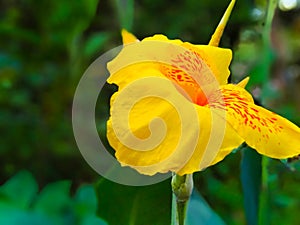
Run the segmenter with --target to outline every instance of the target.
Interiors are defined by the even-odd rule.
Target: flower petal
[[[121,69],[116,72],[111,74],[107,81],[109,83],[113,83],[119,86],[119,88],[122,88],[128,84],[138,79],[154,76],[157,77],[165,77],[160,71],[160,67],[159,63],[143,62],[145,63],[139,63],[127,66]],[[109,64],[109,70],[113,70]]]
[[[232,59],[232,51],[229,49],[222,48],[205,45],[195,45],[194,44],[195,48],[193,48],[205,62],[209,67],[214,74],[220,85],[223,85],[228,83],[228,78],[230,74],[229,67],[230,64]]]
[[[197,120],[197,114],[192,103],[180,94],[171,81],[164,77],[149,77],[137,80],[129,84],[114,94],[111,100],[111,116],[107,124],[107,137],[110,144],[116,151],[116,157],[123,166],[129,166],[134,168],[139,172],[143,174],[152,175],[159,172],[164,173],[170,171],[177,171],[184,166],[189,159],[197,143],[197,130],[199,130]]]
[[[142,41],[161,41],[171,43],[177,45],[181,45],[184,43],[179,39],[171,40],[166,37],[165,35],[161,34],[156,34],[153,36],[144,38]]]
[[[224,14],[222,18],[210,40],[209,45],[214,46],[218,46],[224,30],[230,16],[232,10],[235,3],[235,0],[231,0],[231,1]]]
[[[212,104],[211,107],[220,108],[226,108],[227,113],[226,118],[228,122],[246,142],[250,146],[255,149],[260,153],[269,157],[282,159],[292,157],[300,154],[300,128],[291,122],[284,118],[262,107],[255,105],[251,95],[244,89],[236,85],[229,84],[222,87],[222,92],[224,96],[224,105]]]
[[[209,69],[196,53],[176,45],[165,44],[162,42],[143,42],[136,45],[131,45],[125,46],[119,55],[112,61],[108,64],[108,68],[111,74],[108,80],[109,83],[114,83],[122,88],[124,86],[138,79],[152,76],[165,77],[169,79],[180,86],[184,92],[183,95],[195,102],[198,100],[205,99],[201,93],[199,86],[195,79],[202,80],[200,82],[208,84],[209,82],[214,83],[217,88],[218,83]],[[152,55],[160,51],[160,59],[157,57]],[[193,78],[193,75],[198,77],[198,74],[202,74],[201,79],[197,77]],[[156,46],[158,51],[154,51]]]
[[[126,44],[135,43],[133,42],[138,42],[139,40],[131,33],[124,29],[123,28],[121,32],[122,36],[123,43],[124,45]]]
[[[210,166],[215,164],[221,161],[235,149],[241,145],[244,141],[244,139],[240,137],[237,133],[227,121],[226,126],[225,135],[223,140],[222,145],[217,155],[214,160],[210,165]]]
[[[248,77],[245,78],[236,85],[240,87],[242,88],[245,88],[248,83],[250,78]]]
[[[207,107],[197,106],[197,110],[199,119],[199,126],[201,127],[201,131],[196,149],[190,159],[186,164],[181,170],[176,173],[180,175],[189,174],[200,171],[221,161],[236,148],[241,145],[244,141],[229,124],[220,117],[215,114]],[[220,132],[216,132],[217,129]]]
[[[135,169],[142,174],[150,175],[172,171],[181,175],[195,172],[203,169],[221,160],[235,148],[243,142],[243,141],[230,126],[227,126],[225,121],[217,115],[214,115],[209,108],[196,105],[187,100],[178,90],[171,81],[164,77],[146,77],[134,81],[128,84],[112,96],[111,101],[111,116],[107,124],[107,137],[111,146],[116,150],[116,157],[123,166],[129,166]],[[163,123],[158,118],[162,119]]]
[[[186,48],[187,49],[197,53],[199,57],[200,58],[207,64],[219,82],[220,86],[221,85],[227,84],[227,80],[230,74],[229,67],[230,63],[232,59],[232,51],[229,49],[221,48],[213,46],[205,45],[196,45],[186,42],[182,42],[182,41],[178,39],[174,40],[169,40],[166,36],[162,35],[155,35],[152,37],[148,37],[142,40],[145,41],[154,41],[152,40],[168,42],[174,44],[179,45]]]
[[[164,35],[158,35],[147,39],[149,41],[144,41],[131,45],[126,45],[115,59],[108,63],[108,68],[111,74],[108,80],[109,83],[114,83],[118,85],[123,85],[139,78],[150,76],[158,76],[158,74],[162,74],[182,87],[189,98],[194,102],[200,105],[203,105],[207,103],[203,91],[207,96],[207,91],[200,88],[205,86],[212,85],[217,89],[220,83],[226,83],[227,77],[229,73],[228,67],[231,59],[231,51],[213,47],[193,47],[191,44],[179,45],[173,43],[180,42],[179,40],[169,41]],[[215,74],[225,74],[223,77],[217,76]],[[219,67],[215,66],[217,62],[221,65]],[[158,42],[152,40],[162,40]],[[224,69],[223,73],[219,69]]]

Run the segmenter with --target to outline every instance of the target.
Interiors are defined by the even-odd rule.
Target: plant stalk
[[[172,178],[172,183],[171,181],[173,194],[172,211],[172,225],[185,225],[187,207],[189,198],[190,198],[193,188],[193,178],[192,174],[189,174],[181,176],[174,174]]]
[[[269,223],[268,217],[269,205],[269,173],[268,168],[269,162],[269,158],[265,156],[263,156],[262,159],[262,187],[259,202],[258,222],[258,225],[268,225]]]

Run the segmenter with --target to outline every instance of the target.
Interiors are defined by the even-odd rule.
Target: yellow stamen
[[[232,0],[226,10],[220,22],[211,38],[211,39],[209,43],[210,46],[218,46],[224,30],[231,13],[232,10],[235,3],[235,0]]]

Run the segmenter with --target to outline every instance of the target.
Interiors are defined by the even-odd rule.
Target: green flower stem
[[[278,0],[269,0],[268,3],[267,13],[265,21],[265,25],[263,33],[263,37],[267,43],[270,43],[270,35],[272,28],[272,23],[275,12],[276,9],[278,4]]]
[[[261,225],[265,225],[269,224],[268,216],[269,212],[269,173],[268,169],[269,161],[270,160],[268,157],[264,156],[262,158],[262,187],[260,197],[259,208],[258,217],[259,215],[258,224]]]
[[[270,196],[269,187],[269,170],[268,172],[269,163],[270,159],[268,157],[264,156],[262,158],[262,184],[261,191],[259,199],[259,203],[258,222],[259,225],[266,225],[270,224],[269,217],[268,219],[269,211],[269,194]],[[271,40],[272,24],[275,12],[276,9],[278,4],[278,0],[269,0],[268,3],[267,14],[265,20],[264,27],[262,35],[263,39],[263,44],[265,51],[265,52],[269,52],[272,48],[271,44]],[[266,68],[264,72],[268,74],[270,74],[270,69],[273,62],[273,59],[265,56],[264,64]]]
[[[183,176],[180,176],[176,174],[174,174],[172,178],[172,183],[171,181],[173,194],[172,217],[172,225],[184,225],[185,223],[187,205],[193,189],[193,178],[192,174],[188,174]]]
[[[272,24],[275,12],[276,9],[278,4],[278,0],[269,0],[268,3],[267,8],[267,12],[262,33],[263,48],[265,53],[264,60],[264,71],[262,71],[266,74],[268,74],[267,77],[269,77],[271,65],[272,65],[274,58],[269,56],[270,52],[273,54],[274,54],[272,46],[271,37],[272,28]]]

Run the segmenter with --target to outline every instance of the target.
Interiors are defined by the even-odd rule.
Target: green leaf
[[[128,30],[131,30],[133,24],[134,14],[134,0],[115,0],[115,3],[120,23],[121,28],[124,28]]]
[[[101,219],[96,217],[97,216],[91,216],[87,217],[84,217],[83,221],[79,224],[84,225],[108,225],[105,221]]]
[[[32,175],[32,174],[27,171],[21,171],[14,176],[3,185],[0,188],[0,201],[7,201],[13,204],[18,207],[22,208],[26,209],[25,208],[29,207],[38,191],[38,187],[37,183]]]
[[[68,181],[61,181],[54,183],[48,184],[41,192],[37,200],[34,208],[36,212],[48,215],[55,219],[56,224],[73,224],[72,209],[72,200],[69,193],[70,191],[70,187],[71,183]]]
[[[27,211],[23,209],[17,208],[14,205],[7,203],[0,202],[0,224],[3,225],[56,225],[56,223],[54,223],[52,219],[45,215],[30,211]]]
[[[138,187],[130,186],[126,186],[114,183],[105,179],[101,179],[96,185],[96,189],[98,201],[98,215],[109,223],[109,225],[118,225],[122,224],[133,225],[143,225],[148,224],[163,225],[170,224],[171,218],[171,185],[169,179],[160,183],[152,185]]]
[[[290,171],[294,172],[296,171],[300,171],[300,161],[298,157],[293,157],[295,158],[284,159],[280,160]]]
[[[97,205],[96,194],[93,186],[91,185],[84,185],[79,188],[74,198],[76,213],[78,215],[83,216],[96,213]]]
[[[83,225],[107,225],[107,223],[103,220],[102,219],[97,217],[96,215],[97,203],[96,194],[93,186],[91,185],[82,185],[78,190],[74,198],[75,208],[75,214],[79,216],[81,221],[80,224]]]
[[[242,150],[241,173],[241,178],[244,200],[244,206],[246,215],[247,223],[249,225],[258,225],[258,216],[259,200],[261,185],[261,175],[262,171],[261,162],[261,156],[253,149],[247,146]]]
[[[105,32],[99,32],[95,33],[88,38],[85,44],[84,50],[84,54],[86,57],[90,57],[94,55],[95,53],[99,52],[99,51],[102,47],[109,39],[109,34]]]
[[[225,223],[210,207],[207,203],[202,197],[195,189],[192,194],[191,198],[189,201],[187,212],[187,225],[225,225]]]

